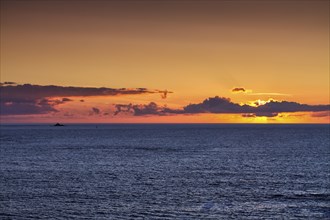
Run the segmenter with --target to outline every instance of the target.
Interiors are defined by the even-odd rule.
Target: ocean
[[[70,124],[62,127],[56,127],[48,125],[0,125],[0,219],[330,219],[330,125],[285,125],[209,124],[84,124]]]

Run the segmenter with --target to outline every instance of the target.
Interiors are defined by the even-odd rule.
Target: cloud
[[[18,84],[14,82],[10,82],[6,81],[7,82],[2,82],[4,83],[0,82],[0,86],[6,86],[10,85],[14,85]]]
[[[133,105],[132,108],[134,112],[134,115],[138,116],[141,115],[162,115],[162,111],[160,107],[154,102],[150,102],[149,104],[145,105]]]
[[[237,88],[233,88],[231,91],[234,93],[241,93],[241,92],[245,93],[247,91],[242,87],[235,87]]]
[[[264,113],[252,113],[242,114],[242,117],[275,117],[279,115],[278,113],[271,113],[273,112],[267,113],[268,112]]]
[[[100,109],[93,107],[92,110],[92,114],[95,115],[99,115],[101,113]]]
[[[45,99],[41,99],[38,103],[39,104],[47,104],[51,106],[55,106],[57,105],[64,104],[64,103],[73,101],[73,100],[68,98],[56,99],[51,99],[43,98]]]
[[[127,105],[116,105],[116,111],[114,114],[116,115],[121,112],[131,112],[134,116],[151,115],[158,115],[187,114],[213,113],[218,114],[242,114],[243,117],[258,117],[262,116],[269,117],[276,117],[279,113],[288,112],[312,112],[329,111],[330,105],[315,105],[301,104],[296,102],[280,101],[282,102],[272,100],[263,105],[259,105],[254,107],[247,105],[239,105],[238,103],[234,103],[228,98],[216,96],[204,100],[203,102],[195,104],[190,104],[185,106],[181,109],[172,109],[165,106],[160,106],[153,102],[146,105],[135,105],[131,104]]]
[[[1,115],[18,115],[39,114],[44,114],[54,112],[58,112],[58,110],[54,108],[56,106],[67,102],[74,101],[68,98],[56,99],[49,99],[45,98],[37,100],[32,100],[24,99],[17,101],[3,101],[1,95],[0,107],[0,111]]]
[[[278,93],[270,92],[264,92],[256,93],[251,91],[253,90],[249,90],[242,87],[236,87],[231,90],[232,93],[243,93],[253,96],[267,96],[265,95],[270,96],[291,96],[291,94]]]
[[[330,105],[315,105],[301,104],[296,102],[280,101],[282,102],[275,101],[271,101],[263,105],[261,105],[257,107],[257,112],[262,113],[277,112],[275,113],[286,112],[313,112],[326,111],[330,109]]]
[[[194,104],[190,104],[184,107],[184,112],[187,113],[244,113],[246,114],[251,113],[256,115],[254,116],[258,116],[275,117],[278,113],[287,112],[312,112],[325,111],[330,109],[330,105],[313,105],[301,104],[296,102],[280,101],[276,101],[272,100],[268,102],[263,105],[258,105],[257,107],[253,107],[248,105],[240,105],[236,103],[232,103],[230,99],[216,96],[216,97],[205,99],[202,103]]]
[[[313,117],[329,117],[330,115],[330,111],[324,111],[322,112],[316,112],[311,115]]]
[[[122,112],[131,112],[132,106],[131,102],[130,104],[115,104],[116,112],[115,110],[114,115],[116,115]]]
[[[0,111],[1,115],[21,115],[40,114],[44,114],[54,112],[59,112],[54,107],[46,102],[34,103],[35,102],[28,103],[30,102],[20,102],[22,103],[14,102],[1,102],[0,105]]]
[[[66,98],[62,98],[62,102],[66,102],[73,101],[72,99]]]
[[[160,106],[155,103],[156,102],[151,102],[149,104],[145,104],[135,105],[131,104],[131,103],[126,105],[124,104],[115,104],[116,112],[115,110],[114,115],[116,115],[120,113],[130,113],[134,115],[135,116],[154,115],[163,116],[173,114],[179,114],[183,113],[183,111],[178,109],[172,109],[168,108],[165,106]]]
[[[110,88],[102,87],[98,88],[94,87],[76,87],[68,86],[70,87],[52,85],[44,86],[39,85],[23,84],[25,85],[3,86],[0,87],[1,97],[6,100],[10,99],[10,101],[15,100],[31,100],[40,99],[46,97],[71,97],[104,96],[129,95],[142,94],[146,94],[159,93],[163,94],[166,92],[167,95],[168,91],[151,90],[144,88],[138,88],[134,89],[126,88]]]
[[[161,93],[162,98],[166,98],[168,93],[173,93],[166,90],[152,90],[145,88],[134,88],[136,89],[124,88],[88,87],[58,86],[54,85],[48,85],[44,86],[40,85],[25,84],[21,85],[13,82],[4,82],[0,84],[0,99],[1,97],[0,106],[1,106],[0,115],[9,115],[32,114],[44,114],[58,111],[53,107],[73,100],[66,97],[79,97],[102,96],[136,95],[151,94]],[[82,98],[79,102],[85,102]]]
[[[162,98],[165,99],[167,98],[167,94],[169,93],[173,93],[173,92],[166,90],[161,91],[163,90],[155,90],[160,93]]]
[[[215,96],[216,97],[211,97],[207,99],[206,99],[201,103],[194,104],[190,104],[186,106],[183,108],[185,113],[237,113],[247,113],[251,111],[253,107],[246,105],[242,106],[236,103],[231,102],[230,98]]]

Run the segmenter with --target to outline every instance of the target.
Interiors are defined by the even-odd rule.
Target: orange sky
[[[233,102],[242,104],[257,100],[266,100],[270,99],[291,101],[310,105],[329,104],[329,1],[156,1],[16,1],[2,0],[1,8],[1,82],[9,81],[24,84],[88,87],[166,89],[174,92],[164,99],[158,94],[133,95],[110,97],[88,97],[84,103],[77,101],[55,106],[60,112],[43,115],[17,115],[1,116],[2,122],[51,122],[55,121],[74,122],[173,122],[254,123],[264,122],[311,123],[329,123],[329,117],[312,117],[313,113],[284,113],[275,117],[243,117],[239,114],[206,114],[159,116],[135,116],[127,114],[112,115],[113,104],[145,104],[152,102],[174,108],[181,108],[191,103],[199,103],[211,96],[229,97]],[[89,115],[91,107],[96,107],[110,114],[106,116]],[[244,87],[248,92],[235,94],[230,91],[236,87]]]

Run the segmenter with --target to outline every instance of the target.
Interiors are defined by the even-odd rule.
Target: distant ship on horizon
[[[52,126],[65,126],[63,124],[57,123]]]

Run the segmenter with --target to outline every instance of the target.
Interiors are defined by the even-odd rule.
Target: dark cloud
[[[28,84],[20,85],[13,82],[2,82],[0,88],[0,96],[1,100],[0,103],[1,107],[0,111],[0,115],[33,114],[43,114],[55,111],[57,111],[54,107],[57,105],[74,100],[66,97],[77,97],[100,96],[136,95],[161,93],[162,98],[166,98],[167,94],[172,92],[157,90],[151,90],[144,88],[128,89],[130,88],[120,88],[118,89],[102,87],[98,88],[94,87],[72,87],[49,85],[45,86]],[[19,106],[20,110],[15,110],[13,109]],[[85,102],[82,98],[79,102]],[[58,97],[62,97],[59,100]]]
[[[115,110],[114,115],[116,115],[122,112],[131,112],[132,106],[131,102],[130,104],[115,104],[116,112]]]
[[[15,115],[36,114],[44,114],[54,112],[59,112],[54,107],[63,103],[72,101],[74,101],[68,98],[54,99],[49,99],[45,98],[37,100],[21,99],[23,100],[16,101],[8,101],[4,102],[1,97],[0,106],[0,111],[1,115]]]
[[[263,105],[258,106],[256,112],[259,113],[267,113],[294,112],[312,112],[327,111],[330,109],[330,105],[315,105],[301,104],[296,102],[280,101],[282,102],[275,101],[271,101]]]
[[[252,90],[246,89],[242,87],[236,87],[231,90],[232,93],[245,93],[249,95],[256,96],[292,96],[289,94],[280,93],[272,92],[260,92],[256,93],[254,92],[253,94]]]
[[[12,82],[0,82],[0,86],[6,86],[11,85],[15,85],[18,83]]]
[[[40,114],[44,114],[54,112],[59,112],[53,106],[49,104],[45,101],[42,101],[38,103],[32,102],[19,102],[21,103],[15,102],[0,102],[0,111],[1,115],[21,115]]]
[[[152,115],[157,115],[162,116],[172,114],[178,114],[182,113],[182,110],[171,109],[166,107],[167,106],[160,106],[153,102],[148,103],[150,104],[144,105],[132,105],[132,107],[131,108],[134,113],[135,116]]]
[[[236,103],[231,102],[231,100],[227,98],[222,98],[218,96],[204,100],[202,103],[195,104],[191,104],[184,107],[184,112],[187,113],[242,113],[247,114],[251,113],[257,116],[261,116],[272,117],[277,116],[278,113],[285,112],[311,112],[326,111],[330,109],[330,105],[313,105],[301,104],[296,102],[280,101],[282,102],[275,101],[271,101],[265,104],[254,107],[247,105],[240,105]]]
[[[190,104],[184,107],[184,112],[193,114],[194,113],[247,113],[252,112],[253,107],[246,105],[242,106],[236,103],[230,102],[232,101],[228,98],[221,97],[215,96],[217,97],[212,97],[204,100],[202,103],[194,104]]]
[[[181,110],[167,108],[166,106],[160,106],[155,103],[156,102],[151,102],[148,104],[142,104],[138,105],[128,104],[127,105],[123,104],[116,104],[115,106],[116,110],[113,115],[116,115],[123,112],[130,113],[131,113],[135,116],[151,115],[155,115],[162,116],[172,114],[180,114],[184,112]]]
[[[233,88],[232,91],[234,93],[238,93],[243,92],[243,93],[247,91],[245,89],[241,87],[236,87],[238,88]]]
[[[160,93],[162,98],[165,99],[167,98],[167,94],[172,93],[173,93],[173,92],[166,90],[161,91],[163,90],[155,90]]]
[[[136,116],[147,115],[163,115],[161,107],[160,107],[154,102],[150,102],[149,104],[141,105],[136,105],[130,104],[126,105],[122,104],[116,104],[115,106],[116,110],[114,113],[114,115],[116,115],[122,112],[129,112]]]
[[[134,112],[134,115],[138,116],[141,115],[162,115],[160,107],[155,103],[153,102],[148,103],[150,104],[144,105],[133,105],[132,108]]]
[[[49,99],[43,98],[45,99],[41,99],[38,103],[39,104],[47,104],[51,106],[55,106],[57,105],[64,104],[64,103],[73,101],[73,100],[68,98],[56,99]]]
[[[271,101],[265,104],[254,107],[247,105],[241,105],[234,103],[228,98],[220,97],[216,96],[204,100],[203,102],[195,104],[190,104],[186,106],[181,109],[172,109],[165,107],[160,106],[153,102],[146,105],[115,105],[116,107],[115,115],[121,112],[131,112],[134,116],[151,115],[159,115],[182,114],[190,114],[209,113],[213,113],[220,114],[218,113],[229,114],[242,114],[243,117],[258,117],[262,116],[269,117],[274,117],[283,112],[310,112],[329,111],[330,105],[312,105],[302,104],[295,102],[290,102],[284,101],[280,102],[276,101]]]
[[[159,93],[164,94],[165,91],[153,90],[149,90],[145,88],[138,88],[134,89],[122,88],[117,89],[111,88],[99,87],[101,88],[91,87],[68,87],[51,85],[45,86],[38,85],[24,84],[25,85],[4,86],[0,86],[1,98],[6,101],[21,100],[30,100],[41,99],[47,97],[58,97],[91,96],[105,96],[128,95],[140,94]]]
[[[62,98],[62,102],[66,102],[73,101],[72,99],[66,98]]]
[[[93,107],[92,110],[92,114],[97,115],[99,115],[101,113],[100,109]]]

